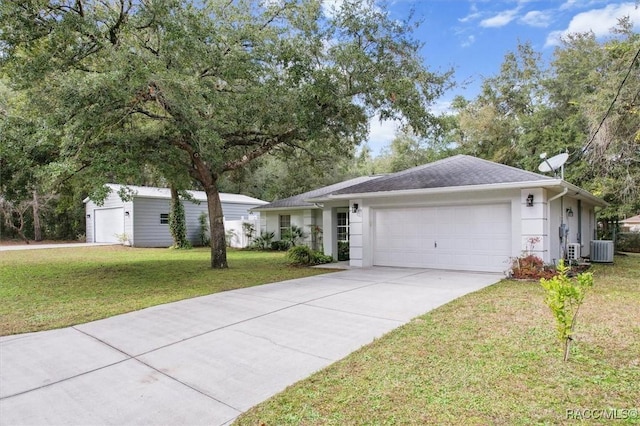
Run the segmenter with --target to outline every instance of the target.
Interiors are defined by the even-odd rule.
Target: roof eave
[[[357,199],[365,199],[385,197],[395,197],[417,195],[433,195],[447,193],[457,193],[508,189],[547,188],[565,188],[586,199],[598,206],[604,207],[608,205],[606,202],[581,189],[574,185],[560,179],[551,179],[547,180],[543,180],[490,184],[458,186],[452,187],[426,188],[403,190],[383,191],[360,193],[330,195],[306,200],[308,202],[313,202],[318,203],[336,200]]]
[[[475,185],[453,186],[433,188],[425,188],[402,190],[383,191],[330,195],[326,197],[306,200],[309,202],[325,202],[333,200],[362,198],[397,197],[411,195],[426,195],[459,192],[470,192],[491,190],[540,187],[542,181],[531,181],[529,182],[520,182],[489,184]],[[556,182],[556,187],[558,180],[544,181],[545,183]]]
[[[251,211],[264,212],[286,211],[297,210],[313,210],[320,209],[320,206],[311,205],[309,206],[293,206],[285,207],[287,206],[279,207],[257,207],[249,210]]]

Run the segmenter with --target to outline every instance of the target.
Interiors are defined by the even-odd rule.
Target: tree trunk
[[[32,205],[33,215],[34,237],[34,241],[41,241],[42,237],[40,217],[40,211],[39,200],[36,189],[33,192],[33,201]]]
[[[224,269],[228,267],[226,252],[226,241],[222,207],[218,190],[214,183],[205,188],[209,217],[209,223],[211,238],[211,267],[214,269]]]
[[[564,354],[563,361],[566,362],[569,360],[570,352],[570,347],[572,339],[570,336],[565,339],[564,352]]]

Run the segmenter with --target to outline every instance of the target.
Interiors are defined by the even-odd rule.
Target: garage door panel
[[[373,253],[375,265],[417,267],[486,271],[504,271],[508,266],[505,260],[509,258],[511,247],[511,216],[510,203],[491,205],[427,207],[398,209],[374,209],[374,248]]]
[[[98,209],[94,210],[94,228],[95,242],[100,243],[117,243],[119,236],[124,233],[124,208],[108,208],[106,209]]]

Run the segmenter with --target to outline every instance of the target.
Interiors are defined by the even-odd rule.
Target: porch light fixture
[[[526,199],[526,206],[529,207],[533,207],[534,201],[534,196],[533,194],[529,194]]]
[[[358,203],[353,203],[352,207],[352,211],[353,213],[357,213],[359,208],[359,207]]]
[[[574,213],[571,207],[570,207],[566,209],[567,217],[573,217],[574,215]]]
[[[125,211],[125,216],[128,217],[130,216],[130,212],[129,211]]]
[[[91,218],[91,214],[87,214],[86,216],[87,218]]]

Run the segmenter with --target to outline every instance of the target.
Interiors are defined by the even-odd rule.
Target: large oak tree
[[[117,169],[121,175],[145,162],[167,165],[199,183],[207,195],[212,240],[211,267],[227,268],[222,210],[217,185],[221,175],[241,169],[260,156],[283,149],[300,149],[310,153],[352,153],[352,148],[366,137],[368,119],[375,113],[384,119],[402,119],[418,134],[427,132],[432,120],[427,107],[442,91],[450,75],[428,72],[417,52],[422,47],[411,38],[412,24],[393,19],[372,1],[342,1],[332,9],[316,0],[210,1],[140,0],[33,0],[0,3],[0,48],[3,71],[14,89],[24,91],[46,120],[46,128],[54,128],[60,155],[55,162],[68,173],[80,171],[94,175],[96,184],[104,184],[107,175]]]

